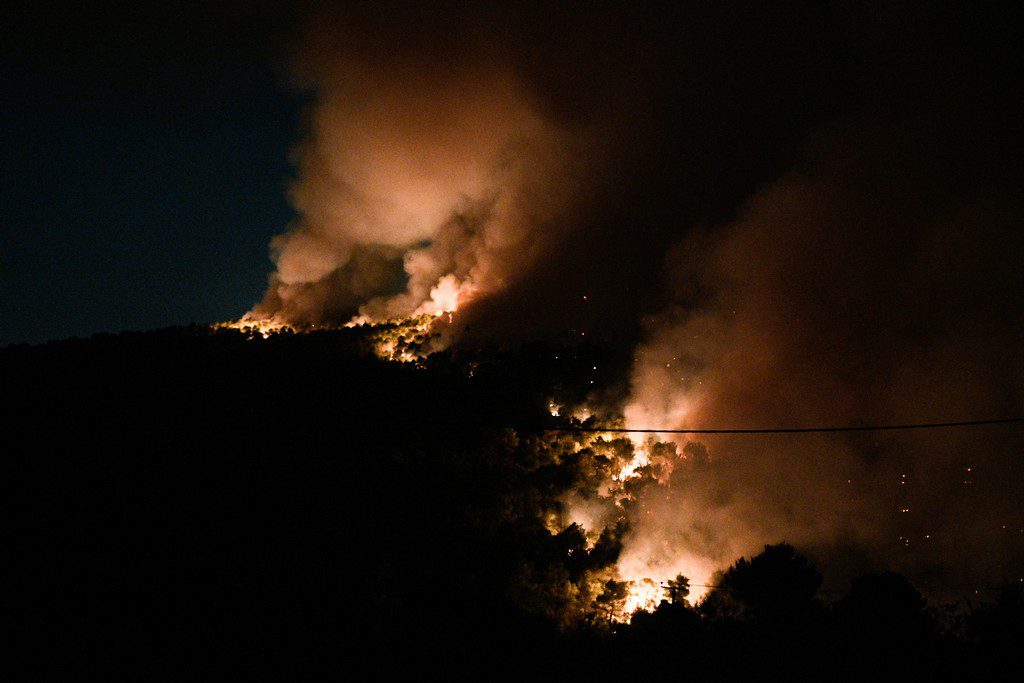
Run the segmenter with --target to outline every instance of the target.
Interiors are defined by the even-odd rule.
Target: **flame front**
[[[292,325],[275,318],[260,319],[247,315],[237,321],[216,323],[214,329],[233,329],[238,330],[245,334],[251,339],[257,336],[267,340],[272,334],[291,332],[297,330]]]

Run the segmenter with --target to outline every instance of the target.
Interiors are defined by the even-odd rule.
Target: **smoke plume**
[[[569,181],[563,160],[568,139],[536,111],[516,74],[488,44],[448,32],[417,31],[410,37],[394,26],[350,27],[351,22],[329,17],[309,32],[295,67],[300,83],[313,89],[316,97],[309,113],[307,138],[297,153],[298,175],[290,194],[299,217],[294,226],[271,245],[276,266],[266,297],[249,316],[301,323],[345,323],[355,314],[362,320],[383,320],[450,311],[515,279],[549,238]]]
[[[637,349],[625,419],[633,427],[788,427],[920,422],[1014,416],[1024,409],[1024,321],[1018,297],[1024,286],[1019,260],[1024,241],[1018,228],[1024,209],[981,139],[956,123],[892,116],[838,125],[814,137],[802,162],[750,198],[730,225],[680,242],[667,261],[679,303],[651,321],[646,340]],[[987,579],[1019,579],[1024,515],[1015,493],[1024,482],[1018,456],[1024,441],[1019,429],[996,427],[922,432],[702,437],[682,449],[684,456],[666,483],[645,490],[619,565],[625,575],[669,578],[681,570],[702,579],[733,558],[784,538],[852,571],[889,565],[912,574],[931,589],[961,595]],[[958,139],[955,149],[937,142]]]
[[[551,337],[637,346],[621,413],[628,425],[642,428],[804,426],[940,421],[1015,415],[1024,411],[1021,291],[1020,126],[1003,101],[1017,63],[1016,38],[991,20],[965,23],[959,11],[918,16],[911,10],[855,3],[832,8],[821,3],[757,9],[699,2],[645,17],[627,8],[585,11],[514,7],[502,12],[357,12],[317,20],[303,41],[294,73],[315,95],[291,193],[299,219],[272,247],[276,266],[266,297],[249,315],[289,322],[336,324],[455,311],[447,336],[455,344]],[[953,591],[981,577],[1019,577],[1024,518],[1015,493],[1023,483],[1020,430],[979,428],[905,433],[710,438],[677,442],[680,455],[660,482],[640,487],[619,567],[625,577],[671,578],[681,571],[706,583],[714,569],[769,542],[785,540],[856,570],[884,563],[923,576],[937,589]],[[569,504],[594,525],[609,517],[600,501],[577,499]]]

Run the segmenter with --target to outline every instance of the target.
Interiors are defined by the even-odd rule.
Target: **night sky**
[[[101,12],[24,9],[5,16],[0,117],[2,136],[2,249],[0,253],[0,344],[5,344],[236,318],[261,297],[270,265],[267,247],[271,236],[284,230],[293,215],[286,198],[290,149],[297,141],[303,97],[285,86],[275,59],[282,18],[269,12],[232,13],[223,3],[213,16],[165,3],[160,10],[124,9]]]

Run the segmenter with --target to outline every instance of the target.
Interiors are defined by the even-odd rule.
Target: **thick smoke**
[[[350,22],[333,17],[317,24],[305,41],[296,70],[316,94],[309,116],[307,139],[298,151],[298,177],[290,192],[299,217],[295,225],[271,245],[276,266],[265,300],[249,315],[301,323],[343,323],[357,313],[360,319],[377,320],[448,312],[515,279],[546,242],[570,181],[564,159],[568,138],[537,113],[516,74],[491,46],[447,32],[416,31],[410,40],[398,27],[350,27]]]
[[[668,260],[680,304],[651,322],[647,339],[637,350],[625,420],[634,427],[699,427],[818,426],[959,420],[1020,415],[1024,410],[1024,328],[1019,296],[1024,287],[1020,258],[1024,242],[1019,227],[1024,209],[979,135],[954,123],[890,115],[835,127],[814,139],[803,162],[748,200],[731,225],[682,242]],[[783,539],[819,553],[826,560],[851,562],[848,571],[888,565],[909,572],[930,588],[953,595],[977,588],[981,580],[1020,579],[1024,515],[1016,492],[1024,482],[1024,470],[1019,461],[1024,435],[1013,426],[921,432],[698,437],[666,485],[647,488],[620,563],[624,574],[670,577],[681,570],[702,579],[734,557]],[[953,135],[958,146],[941,145]]]
[[[842,71],[828,51],[837,38],[826,11],[810,6],[782,11],[758,11],[738,22],[731,8],[714,3],[641,14],[628,5],[589,10],[531,4],[473,11],[448,2],[421,8],[385,4],[318,14],[302,38],[293,73],[313,94],[306,139],[297,152],[297,178],[291,192],[299,219],[272,247],[276,267],[267,295],[250,315],[287,322],[344,324],[355,314],[374,319],[458,309],[448,335],[474,343],[530,339],[539,337],[635,339],[639,311],[657,311],[662,295],[659,255],[694,223],[726,216],[799,140],[804,128],[834,109]]]
[[[455,344],[551,337],[638,344],[622,414],[633,427],[811,426],[1000,417],[1023,411],[1020,126],[1005,98],[1019,62],[1015,36],[995,18],[964,17],[965,8],[920,16],[912,10],[864,3],[753,8],[708,2],[642,16],[628,8],[574,12],[545,8],[473,13],[371,11],[318,20],[304,41],[296,72],[315,94],[292,195],[299,219],[274,245],[277,270],[253,317],[332,324],[458,310],[447,332]],[[1020,577],[1024,517],[1015,495],[1024,480],[1019,429],[978,428],[904,433],[709,438],[678,443],[681,458],[661,483],[640,488],[619,568],[627,578],[674,576],[681,571],[705,583],[713,570],[766,543],[787,540],[854,571],[884,564],[912,572],[935,590],[957,591],[973,580]],[[568,505],[594,526],[614,517],[600,501],[577,499]]]

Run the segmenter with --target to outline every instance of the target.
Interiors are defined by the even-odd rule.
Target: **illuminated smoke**
[[[623,409],[628,425],[640,428],[795,426],[929,421],[1019,414],[1024,405],[1020,313],[1013,292],[1021,292],[1020,235],[1010,227],[1022,212],[1005,188],[986,186],[993,176],[967,159],[944,158],[928,145],[929,135],[910,141],[902,132],[918,121],[889,124],[873,121],[823,135],[803,165],[762,189],[728,227],[680,243],[674,280],[692,297],[693,282],[701,289],[700,304],[667,309],[650,327],[647,339],[635,352],[631,397]],[[638,494],[619,567],[622,576],[664,579],[680,572],[706,584],[713,570],[768,543],[786,540],[838,563],[844,555],[859,571],[870,565],[896,567],[951,593],[970,582],[1012,571],[1020,540],[998,537],[999,525],[1022,522],[1014,491],[1023,474],[1013,460],[1022,445],[1019,429],[791,436],[697,436],[666,486],[652,483]],[[987,473],[984,493],[963,471],[984,461]],[[952,174],[947,162],[979,174],[974,179]]]
[[[297,67],[301,81],[313,87],[316,96],[308,118],[308,137],[297,152],[298,176],[289,193],[299,216],[289,231],[273,240],[275,268],[266,297],[246,318],[294,323],[342,324],[355,315],[357,321],[375,321],[454,311],[471,298],[506,286],[545,244],[565,181],[548,182],[564,169],[560,164],[564,138],[536,113],[513,71],[486,51],[456,39],[421,37],[422,45],[404,46],[398,55],[388,43],[344,30],[344,23],[330,23],[311,32]]]
[[[827,92],[843,75],[828,66],[836,38],[814,21],[797,40],[780,40],[759,23],[739,33],[721,16],[695,16],[685,7],[675,21],[627,26],[598,17],[575,33],[585,37],[535,54],[466,20],[457,30],[403,31],[352,29],[332,20],[310,34],[296,71],[316,94],[291,196],[300,218],[274,245],[277,270],[251,317],[276,324],[341,323],[434,315],[455,310],[487,342],[540,332],[589,340],[614,327],[629,329],[652,310],[630,375],[630,397],[622,405],[593,405],[604,414],[618,409],[629,427],[793,426],[969,418],[1019,414],[1024,407],[1020,302],[1021,210],[1017,183],[1007,182],[994,132],[1005,124],[961,112],[946,99],[873,114],[812,132],[832,113]],[[647,472],[650,445],[640,438],[614,458],[617,479],[567,497],[564,523],[579,521],[591,535],[628,518],[617,578],[661,583],[681,572],[700,585],[738,556],[782,540],[856,570],[891,567],[934,578],[996,576],[1021,558],[998,530],[1024,527],[1014,488],[1024,484],[1019,433],[963,429],[955,432],[674,439],[678,455],[658,477]],[[845,38],[898,51],[886,63],[898,85],[903,34],[878,41],[844,34]],[[411,359],[396,337],[386,339],[389,358]],[[703,40],[702,36],[732,36],[744,49]],[[652,284],[667,263],[667,295]],[[551,405],[551,413],[576,414],[584,407]],[[792,162],[793,149],[809,135],[802,159]],[[942,93],[953,86],[944,71],[935,78]],[[530,54],[525,66],[510,55],[518,49]]]

